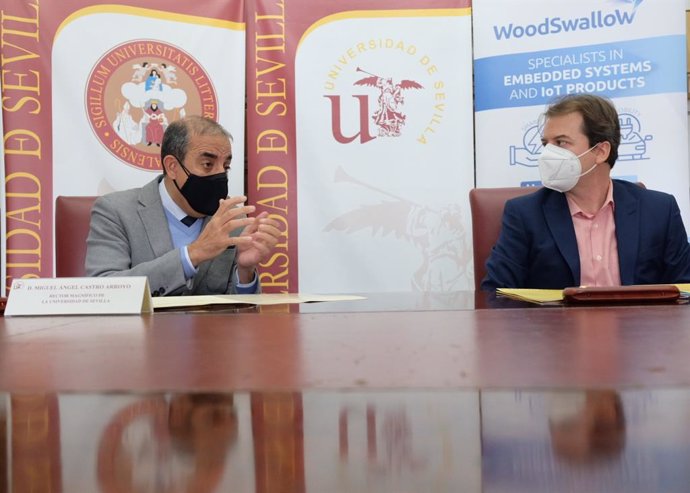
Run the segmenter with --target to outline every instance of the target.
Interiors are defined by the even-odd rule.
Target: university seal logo
[[[360,78],[353,82],[353,86],[368,86],[379,90],[374,111],[370,110],[371,103],[367,94],[355,94],[351,96],[359,101],[359,132],[353,136],[344,136],[341,128],[342,112],[342,103],[340,95],[325,95],[331,102],[332,134],[337,141],[344,144],[350,143],[359,137],[361,142],[365,143],[376,138],[370,131],[370,122],[376,126],[378,137],[400,137],[408,116],[403,111],[405,100],[403,90],[416,89],[423,89],[422,85],[416,81],[406,79],[396,82],[392,77],[377,75],[357,67],[356,73],[365,73],[368,77]]]
[[[364,72],[370,76],[356,81],[354,84],[360,86],[371,86],[377,88],[379,91],[377,102],[378,107],[371,118],[378,128],[378,137],[399,137],[401,134],[401,130],[405,123],[406,117],[402,110],[404,103],[404,99],[402,91],[408,89],[421,89],[424,87],[417,82],[412,80],[403,80],[398,83],[394,83],[393,79],[388,77],[381,77],[365,71],[358,67],[356,72]]]
[[[199,114],[216,120],[218,113],[218,100],[212,82],[203,68],[191,55],[177,47],[165,42],[149,40],[136,40],[119,45],[102,56],[95,64],[89,76],[86,87],[85,101],[88,118],[96,136],[109,152],[128,165],[147,171],[161,171],[160,148],[164,131],[168,124],[188,114]]]
[[[443,72],[436,63],[435,59],[420,50],[416,45],[405,41],[387,38],[356,42],[346,47],[336,56],[324,75],[323,95],[328,101],[324,109],[330,114],[331,133],[335,141],[341,144],[365,144],[375,139],[408,141],[413,140],[420,144],[425,145],[432,140],[443,121],[446,108],[446,85]]]

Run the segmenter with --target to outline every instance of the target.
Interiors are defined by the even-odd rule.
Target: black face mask
[[[173,181],[180,192],[194,210],[199,213],[208,216],[215,214],[219,207],[219,200],[228,198],[228,178],[226,172],[216,174],[207,176],[200,176],[190,173],[178,158],[178,161],[188,177],[184,185],[180,188],[175,180]]]

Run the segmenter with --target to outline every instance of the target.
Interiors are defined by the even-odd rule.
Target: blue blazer
[[[486,264],[488,273],[481,286],[483,290],[493,290],[499,287],[559,289],[580,284],[580,262],[575,232],[565,194],[544,188],[534,193],[506,201],[500,236]],[[613,179],[614,214],[621,281],[622,285],[641,284],[690,283],[690,247],[677,203],[672,195],[642,188],[636,184]]]

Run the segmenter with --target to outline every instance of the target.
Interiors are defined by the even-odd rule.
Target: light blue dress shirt
[[[197,239],[202,230],[203,220],[201,217],[189,226],[187,226],[181,222],[187,215],[173,200],[170,196],[162,179],[159,185],[159,191],[166,216],[174,247],[180,250],[180,259],[182,264],[185,277],[190,284],[193,277],[198,271],[193,265],[189,257],[188,250],[188,245]],[[251,294],[256,293],[258,285],[258,276],[254,273],[254,278],[251,283],[240,283],[236,268],[233,274],[235,276],[237,292],[239,294]]]

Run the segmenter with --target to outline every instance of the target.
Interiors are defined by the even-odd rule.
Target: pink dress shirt
[[[601,209],[594,214],[585,213],[570,196],[566,194],[576,236],[581,268],[580,286],[621,286],[614,215],[615,206],[612,194],[613,188],[610,181],[607,197]]]

